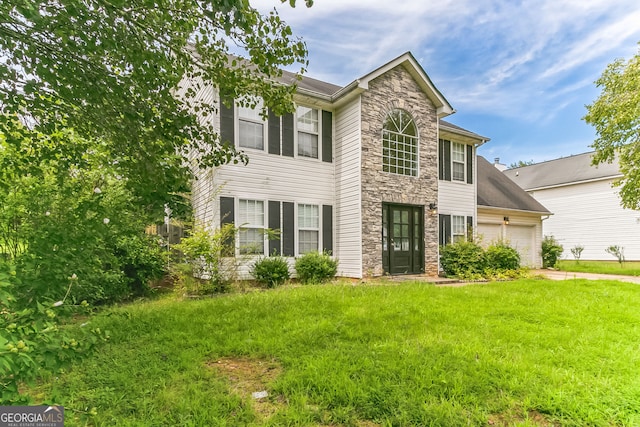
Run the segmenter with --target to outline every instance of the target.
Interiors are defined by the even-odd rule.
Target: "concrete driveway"
[[[576,279],[599,280],[613,280],[633,283],[640,284],[640,276],[615,275],[607,274],[582,273],[578,272],[569,272],[553,270],[542,269],[538,270],[532,270],[533,275],[540,275],[552,280],[569,280]]]

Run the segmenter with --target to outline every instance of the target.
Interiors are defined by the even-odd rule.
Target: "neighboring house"
[[[573,259],[571,249],[579,245],[584,247],[581,258],[585,260],[615,260],[605,249],[610,246],[617,245],[623,247],[625,256],[629,260],[640,260],[640,212],[622,208],[617,190],[612,185],[615,179],[621,177],[617,162],[591,166],[593,152],[589,152],[532,165],[503,171],[508,177],[554,213],[552,217],[544,221],[543,230],[544,235],[552,235],[564,246],[563,259]]]
[[[297,112],[279,117],[271,115],[264,121],[255,111],[235,105],[231,109],[221,105],[219,116],[210,118],[220,131],[222,139],[245,151],[250,160],[247,166],[230,164],[208,171],[200,171],[192,189],[195,218],[210,227],[232,222],[242,228],[236,243],[236,253],[258,255],[282,254],[290,259],[311,251],[326,250],[339,259],[338,275],[357,278],[387,274],[438,273],[438,245],[463,238],[477,223],[476,199],[477,193],[476,148],[489,139],[441,120],[455,111],[410,53],[406,53],[343,87],[305,77],[299,82],[296,97]],[[267,240],[261,232],[266,228],[281,230],[280,240]],[[211,88],[200,96],[217,97],[215,89]],[[289,85],[292,77],[286,72],[282,82]]]
[[[477,234],[484,246],[499,241],[506,241],[519,252],[522,265],[537,268],[541,267],[541,251],[543,220],[548,221],[551,212],[506,176],[492,164],[482,157],[478,155],[477,164],[478,183],[477,212]]]

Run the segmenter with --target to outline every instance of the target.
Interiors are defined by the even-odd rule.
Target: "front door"
[[[422,206],[383,204],[383,233],[382,237],[383,255],[383,266],[385,273],[394,274],[424,273],[424,229],[423,225],[424,211]]]

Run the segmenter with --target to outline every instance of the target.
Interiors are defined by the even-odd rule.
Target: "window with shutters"
[[[451,230],[452,228],[452,242],[456,243],[457,242],[466,241],[466,233],[465,224],[466,226],[465,216],[455,216],[455,215],[451,217],[452,225]]]
[[[417,176],[418,172],[418,148],[419,142],[417,128],[414,121],[409,113],[400,109],[395,109],[389,113],[383,125],[383,132],[382,136],[383,148],[383,171],[395,174],[413,176]]]
[[[302,106],[298,106],[296,112],[297,116],[298,156],[313,158],[319,158],[319,143],[320,127],[319,110]]]
[[[298,204],[298,253],[303,254],[319,250],[320,222],[319,209],[319,205],[303,204]]]
[[[238,234],[240,254],[265,254],[265,217],[264,202],[256,200],[247,200],[239,199],[238,222],[240,228]]]
[[[264,150],[266,127],[266,122],[260,115],[263,105],[262,100],[258,100],[258,102],[254,108],[241,106],[239,104],[237,108],[238,122],[238,147],[255,149],[260,150]]]
[[[465,145],[460,143],[455,143],[455,141],[452,145],[452,180],[465,182]]]

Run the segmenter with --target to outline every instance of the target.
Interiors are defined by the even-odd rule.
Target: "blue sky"
[[[307,44],[309,56],[308,76],[343,86],[407,51],[411,51],[435,84],[457,111],[446,120],[492,139],[478,151],[489,160],[499,157],[505,165],[520,160],[537,162],[589,151],[596,132],[581,119],[586,112],[585,107],[597,97],[599,92],[594,83],[608,64],[617,58],[629,58],[638,52],[640,37],[640,0],[440,0],[316,0],[312,8],[306,8],[301,0],[294,9],[275,0],[257,0],[250,3],[262,11],[277,8],[281,16]]]

